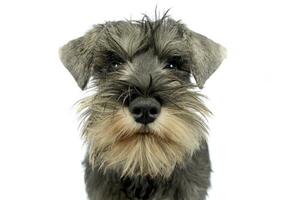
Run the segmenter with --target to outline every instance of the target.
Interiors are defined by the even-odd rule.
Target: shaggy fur
[[[91,93],[79,102],[79,108],[82,118],[82,130],[83,136],[88,146],[87,156],[85,160],[87,190],[90,200],[150,199],[155,200],[204,200],[209,186],[210,166],[208,151],[206,141],[207,129],[205,123],[205,119],[210,113],[203,103],[200,95],[190,81],[191,74],[195,77],[198,87],[202,88],[205,82],[221,63],[224,57],[224,49],[218,44],[197,33],[191,31],[182,24],[164,15],[161,19],[151,20],[146,16],[140,21],[118,21],[97,25],[84,36],[70,42],[61,49],[61,60],[76,80],[81,89],[86,89]],[[160,103],[162,108],[159,117],[153,122],[146,125],[138,123],[134,120],[128,108],[133,99],[140,96],[154,98]]]

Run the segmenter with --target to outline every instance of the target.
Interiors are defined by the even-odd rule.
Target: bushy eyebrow
[[[183,26],[180,22],[169,19],[166,14],[162,18],[155,21],[151,21],[149,17],[145,15],[142,20],[138,21],[123,21],[111,23],[107,23],[104,30],[105,38],[103,43],[106,48],[106,51],[110,51],[113,52],[125,61],[127,60],[130,61],[136,56],[142,53],[147,51],[149,49],[153,49],[154,54],[158,56],[161,60],[169,57],[178,56],[186,57],[190,54],[189,49],[183,41]]]

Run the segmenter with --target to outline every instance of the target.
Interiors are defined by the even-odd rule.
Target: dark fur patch
[[[115,171],[108,171],[104,174],[100,171],[93,169],[92,168],[87,160],[84,162],[86,169],[85,179],[90,200],[133,200],[160,200],[166,198],[172,200],[204,200],[207,194],[207,190],[210,185],[209,179],[211,170],[207,145],[204,145],[201,151],[197,151],[190,160],[186,161],[187,168],[175,168],[172,176],[167,180],[159,178],[139,177],[141,176],[120,179],[120,174]]]

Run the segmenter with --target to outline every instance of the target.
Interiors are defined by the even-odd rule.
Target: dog
[[[225,48],[204,36],[193,31],[179,21],[173,19],[165,13],[162,17],[151,18],[146,15],[139,21],[129,20],[108,22],[96,25],[83,36],[69,42],[60,49],[60,57],[62,62],[74,78],[80,88],[88,93],[78,104],[80,114],[82,121],[82,134],[88,148],[86,157],[84,161],[86,190],[89,200],[204,200],[207,195],[207,191],[210,186],[210,176],[211,168],[207,140],[207,118],[210,114],[203,101],[203,96],[200,92],[206,81],[219,66],[225,57]],[[193,75],[195,82],[190,80]]]

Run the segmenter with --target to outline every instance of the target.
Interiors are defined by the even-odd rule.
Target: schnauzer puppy
[[[81,89],[90,92],[78,103],[82,119],[82,133],[88,148],[84,163],[86,188],[90,200],[205,200],[210,181],[210,161],[206,137],[207,133],[206,118],[210,113],[203,103],[202,96],[195,87],[202,88],[205,82],[221,63],[225,55],[225,51],[223,47],[204,36],[190,30],[183,24],[165,15],[163,17],[152,20],[146,15],[139,22],[134,20],[109,22],[97,25],[83,36],[68,43],[59,50],[62,62],[72,75]],[[196,84],[190,80],[191,76],[195,78]]]

